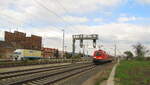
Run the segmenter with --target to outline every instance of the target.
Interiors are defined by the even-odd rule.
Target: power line
[[[38,1],[33,0],[38,4],[38,5],[45,9],[50,13],[51,13],[60,19],[62,22],[66,22],[63,18],[53,11],[51,10],[47,7]],[[64,57],[64,40],[65,34],[64,33],[64,29],[62,30],[63,32],[63,37],[62,48],[63,54],[62,52],[62,57]],[[66,23],[64,23],[64,24],[65,24]]]
[[[53,26],[57,28],[61,28],[62,30],[63,26],[62,28],[58,26],[53,24]],[[34,16],[36,15],[28,12],[28,14],[32,15],[30,16]],[[41,17],[37,15],[36,16],[37,18],[38,16],[41,21]],[[45,16],[44,15],[44,17],[45,17]]]
[[[37,0],[34,0],[38,5],[45,9],[49,12],[61,19],[64,23],[66,21],[60,16],[58,14],[51,10],[47,7],[41,3]]]
[[[37,0],[34,0],[37,4],[49,12],[49,13],[51,13],[60,19],[66,26],[70,25],[73,29],[74,27],[73,28],[71,24],[70,24],[54,11],[51,10],[51,9],[48,8],[47,6],[46,6],[41,3],[40,3],[40,1]],[[68,23],[66,24],[66,23]],[[65,23],[64,22],[65,22]],[[68,25],[67,24],[68,24]]]
[[[62,3],[57,0],[55,0],[63,9],[68,15],[69,13],[69,11],[61,4]]]
[[[63,18],[53,11],[51,10],[47,7],[42,4],[38,1],[35,0],[36,3],[45,9],[49,12],[56,16],[64,22],[67,22],[63,19]],[[9,20],[9,18],[13,19],[13,21],[11,20],[12,23],[16,24],[16,22],[12,22],[15,21],[23,22],[21,21],[23,20],[19,20],[10,16],[6,15],[3,16],[8,17]],[[34,27],[34,25],[30,23],[29,22],[30,26]],[[55,25],[54,27],[59,28],[59,27]],[[34,15],[32,14],[30,13],[30,15]],[[62,23],[64,24],[66,23]],[[64,7],[64,9],[65,9],[65,8]],[[29,14],[29,13],[28,12],[28,14]],[[11,21],[9,21],[9,22],[10,22]]]
[[[9,18],[13,18],[7,15],[5,15],[3,14],[2,18],[7,18],[7,20],[5,20],[9,23],[7,24],[11,24],[13,28],[13,25],[17,24],[18,23],[14,22],[15,18],[13,21]],[[9,27],[9,31],[11,31],[11,27]],[[18,28],[18,26],[16,25],[17,27],[15,28]],[[4,21],[3,20],[3,22],[4,22]],[[6,27],[7,27],[7,26],[6,25]]]
[[[57,4],[63,8],[64,12],[66,12],[66,14],[69,14],[69,12],[62,4],[62,3],[57,0],[53,0],[58,3]],[[72,28],[76,28],[77,27],[72,27],[73,26],[69,23],[68,23]]]
[[[7,22],[10,23],[17,24],[17,23],[13,21],[23,22],[23,21],[15,18],[7,15],[5,14],[6,15],[2,14],[3,17],[7,18]],[[29,24],[31,27],[35,27],[33,24],[29,23]],[[62,30],[62,28],[55,25],[52,25],[57,28],[61,28]],[[36,16],[28,12],[26,14],[28,13],[29,14],[32,16]],[[18,31],[18,26],[17,29]],[[38,15],[37,17],[39,17]]]
[[[64,59],[64,45],[65,33],[64,34],[65,30],[63,28],[62,33],[63,31],[63,35],[62,48],[62,52],[63,50],[62,56]]]
[[[16,24],[18,23],[13,21],[23,22],[23,21],[10,16],[6,15],[7,14],[2,14],[2,16],[6,17],[8,19],[7,22],[15,24]],[[30,26],[34,27],[35,26],[30,23]],[[24,22],[23,24],[25,24]]]
[[[47,13],[48,11],[51,15],[51,13],[57,17],[59,18],[57,19],[59,19],[63,22],[61,23],[65,25],[64,21],[65,22],[66,22],[63,18],[53,11],[51,10],[47,7],[41,3],[37,0],[33,0],[35,3],[46,10],[47,10]],[[55,25],[56,28],[60,28],[59,27]],[[60,29],[65,29],[63,27]]]
[[[7,22],[15,24],[17,24],[17,23],[13,21],[23,22],[23,21],[15,18],[7,15],[5,14],[0,13],[5,17],[8,17],[6,18],[10,20],[7,20]],[[35,27],[33,24],[29,23],[28,23],[30,26]],[[25,13],[28,14],[26,13],[30,14],[32,16],[36,16],[28,12]],[[53,24],[54,27],[59,28],[58,26],[54,25]],[[38,15],[37,17],[39,17]],[[12,19],[14,20],[11,20]],[[62,28],[61,27],[61,29],[62,29]]]

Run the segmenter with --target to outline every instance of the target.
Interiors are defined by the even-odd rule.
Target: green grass
[[[96,81],[95,85],[100,85],[102,82],[107,80],[108,79],[108,75],[107,75],[105,76],[104,76]]]
[[[115,74],[117,84],[122,85],[150,85],[150,61],[140,61],[134,60],[130,60],[128,61],[121,61],[119,66],[117,67],[116,72],[116,76]]]

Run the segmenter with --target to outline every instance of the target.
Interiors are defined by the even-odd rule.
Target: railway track
[[[27,66],[40,65],[53,64],[57,64],[59,62],[45,62],[47,63],[44,62],[42,63],[35,63],[27,64],[29,63],[19,64],[12,64],[14,63],[10,64],[4,64],[0,65],[0,68],[3,68],[14,67]],[[63,63],[65,63],[64,61]]]
[[[0,67],[0,68],[4,68],[13,67],[26,66],[39,65],[53,64],[66,63],[79,62],[91,62],[91,60],[87,59],[89,60],[85,60],[81,59],[83,60],[74,59],[76,60],[72,59],[74,60],[68,59],[64,60],[66,59],[62,60],[62,59],[55,60],[57,59],[50,61],[32,61],[28,62],[22,61],[11,61],[13,60],[3,61],[1,59],[0,64],[1,62]]]
[[[54,67],[49,67],[36,69],[32,69],[19,71],[14,71],[10,72],[0,73],[0,85],[38,85],[36,84],[41,85],[49,85],[56,82],[61,80],[70,76],[72,76],[81,72],[89,70],[95,67],[95,65],[87,63],[88,64],[75,64],[65,65]]]
[[[13,77],[17,76],[30,74],[35,73],[42,72],[46,71],[59,69],[64,68],[66,68],[70,66],[73,66],[73,64],[69,64],[67,65],[53,66],[51,66],[40,68],[29,69],[23,70],[14,71],[4,72],[0,72],[0,80],[3,79],[10,78],[8,77]]]

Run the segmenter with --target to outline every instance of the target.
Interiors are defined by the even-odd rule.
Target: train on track
[[[112,56],[108,54],[103,50],[99,49],[101,50],[98,50],[94,51],[93,58],[93,63],[96,64],[100,64],[110,62],[113,60]]]
[[[41,51],[35,50],[21,49],[16,49],[13,54],[13,59],[16,60],[33,60],[42,59],[41,55]]]

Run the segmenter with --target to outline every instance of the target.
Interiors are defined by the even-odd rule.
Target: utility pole
[[[87,58],[88,56],[88,52],[89,46],[87,42],[87,44]]]
[[[114,49],[114,54],[116,61],[118,61],[117,52],[117,46],[115,42]]]
[[[62,29],[63,35],[62,48],[62,58],[64,58],[64,40],[65,36],[64,29]]]
[[[83,58],[85,55],[85,45],[83,45]]]
[[[115,58],[117,54],[116,50],[117,52],[117,47],[115,42],[114,50],[114,54]]]
[[[67,46],[64,46],[64,53],[68,52],[67,51]]]
[[[87,58],[88,56],[88,47],[87,49]]]

